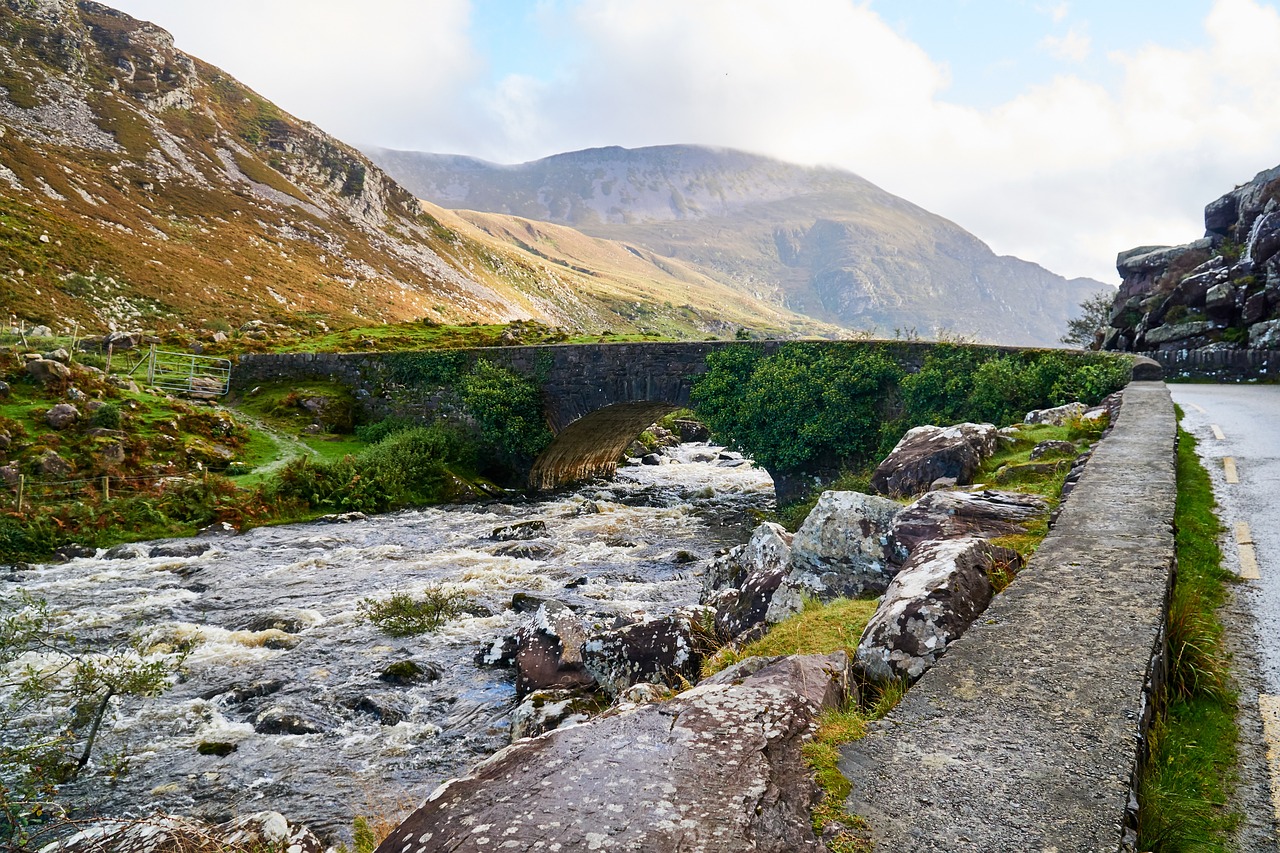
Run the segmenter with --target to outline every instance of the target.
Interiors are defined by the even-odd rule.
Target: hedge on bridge
[[[1004,425],[1021,420],[1027,411],[1077,401],[1093,404],[1128,383],[1129,360],[1106,354],[1056,350],[1013,351],[992,347],[946,344],[930,348],[914,372],[890,343],[850,342],[842,345],[793,343],[768,356],[760,347],[746,344],[709,353],[706,373],[696,379],[691,393],[697,412],[720,440],[751,456],[778,478],[799,475],[830,476],[842,470],[862,470],[888,451],[913,426],[974,421]]]

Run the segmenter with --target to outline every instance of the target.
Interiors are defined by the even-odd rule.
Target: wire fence
[[[208,471],[204,469],[172,471],[161,474],[134,476],[121,476],[105,475],[72,479],[35,479],[20,474],[15,482],[9,484],[14,506],[19,513],[44,503],[59,503],[78,500],[94,500],[109,501],[114,498],[142,494],[155,494],[169,486],[207,481]]]

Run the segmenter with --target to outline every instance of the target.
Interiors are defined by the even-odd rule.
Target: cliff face
[[[1121,252],[1116,264],[1123,281],[1112,308],[1110,327],[1103,344],[1106,350],[1145,351],[1236,348],[1273,349],[1280,347],[1280,166],[1261,173],[1208,205],[1205,210],[1205,237],[1179,247],[1145,246]]]
[[[828,168],[807,168],[743,152],[692,146],[666,146],[631,150],[613,147],[564,154],[511,167],[468,158],[375,149],[370,156],[419,196],[446,207],[515,215],[572,226],[589,234],[637,245],[658,255],[692,264],[728,286],[816,318],[854,328],[915,329],[926,334],[940,329],[1006,344],[1055,344],[1081,300],[1106,286],[1088,279],[1067,280],[1036,265],[994,253],[984,243],[955,224],[891,194],[850,172]]]
[[[264,318],[296,327],[418,319],[453,322],[528,319],[589,331],[657,329],[676,335],[696,335],[746,325],[775,330],[815,331],[817,326],[690,273],[669,274],[653,264],[614,272],[502,242],[444,210],[424,206],[361,153],[276,107],[220,70],[176,49],[168,32],[89,0],[0,0],[0,304],[16,318],[60,327],[177,326]]]

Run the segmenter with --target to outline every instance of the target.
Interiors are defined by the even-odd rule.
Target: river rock
[[[154,546],[150,549],[149,556],[153,558],[186,558],[198,556],[204,554],[212,547],[210,543],[190,540],[161,543]]]
[[[516,669],[516,695],[519,700],[534,690],[554,688],[571,688],[593,684],[593,677],[584,669],[582,648],[587,638],[587,630],[581,619],[568,607],[560,602],[549,601],[542,604],[533,614],[528,623],[514,635],[514,665]],[[507,644],[503,643],[504,657]],[[499,658],[493,664],[501,665]]]
[[[582,661],[585,668],[600,688],[610,695],[617,695],[632,685],[643,682],[671,684],[681,677],[690,680],[696,679],[701,662],[701,656],[695,648],[693,618],[689,615],[678,613],[662,618],[645,620],[613,630],[591,634],[582,647]]]
[[[96,549],[90,546],[83,545],[72,543],[68,543],[56,548],[53,555],[54,562],[61,563],[69,562],[70,560],[80,558],[90,558],[96,556]]]
[[[948,491],[930,492],[902,510],[894,520],[892,535],[898,545],[912,552],[923,542],[968,537],[987,538],[1026,533],[1025,524],[1049,513],[1049,505],[1043,498],[1031,494],[994,490],[985,490],[978,492]]]
[[[99,820],[77,833],[43,848],[48,853],[175,853],[179,851],[225,850],[230,851],[278,850],[290,853],[324,853],[328,846],[303,825],[292,822],[277,812],[262,811],[216,825],[181,816],[161,815],[120,820]]]
[[[253,725],[255,732],[262,734],[284,734],[295,735],[318,734],[332,729],[337,722],[331,716],[319,708],[305,701],[290,697],[286,697],[272,702],[254,714],[250,721]]]
[[[443,674],[443,670],[439,665],[432,662],[424,662],[420,663],[412,660],[399,660],[388,665],[378,674],[378,679],[386,683],[399,686],[406,686],[419,683],[439,680]]]
[[[71,371],[66,365],[54,360],[40,358],[27,362],[26,367],[27,374],[36,382],[46,388],[61,387],[70,379]]]
[[[535,539],[546,535],[547,529],[545,521],[539,520],[533,520],[522,522],[518,522],[496,528],[490,533],[490,539],[497,541],[511,541]]]
[[[790,565],[792,536],[781,525],[766,521],[756,528],[747,542],[733,548],[712,560],[703,579],[704,587],[704,596],[728,588],[739,588],[751,574],[761,571],[785,569]]]
[[[823,708],[838,706],[848,688],[847,659],[843,652],[828,656],[799,656],[765,661],[766,666],[735,666],[664,703],[643,705],[518,742],[479,765],[469,776],[444,783],[378,847],[378,853],[448,850],[454,853],[479,853],[502,849],[578,851],[699,851],[703,853],[792,853],[824,850],[812,829],[810,809],[818,794],[801,752]]]
[[[893,496],[913,495],[926,491],[935,480],[941,477],[955,478],[960,485],[970,484],[982,461],[996,453],[998,433],[994,425],[963,423],[947,427],[923,426],[910,429],[872,474],[871,485],[878,492]]]
[[[407,703],[398,697],[381,694],[366,694],[350,697],[342,703],[347,707],[357,712],[371,716],[377,720],[380,725],[387,726],[394,726],[401,722],[409,716],[409,709]]]
[[[545,560],[554,553],[554,546],[548,542],[524,541],[512,541],[494,548],[492,552],[495,556],[502,556],[522,559]]]
[[[726,590],[717,595],[714,600],[715,613],[714,626],[719,637],[736,638],[748,633],[753,633],[766,624],[771,612],[776,616],[781,610],[771,608],[775,595],[787,574],[787,568],[777,568],[757,571],[748,576],[740,588],[735,590]]]
[[[511,741],[540,735],[563,726],[585,722],[598,707],[599,703],[591,694],[582,690],[538,690],[528,695],[511,711]]]
[[[46,412],[45,421],[50,428],[61,431],[75,424],[80,418],[80,412],[75,405],[68,403],[57,403]]]
[[[832,598],[882,592],[906,555],[892,535],[894,520],[902,507],[891,499],[855,492],[827,491],[823,493],[792,539],[791,560],[792,568],[783,582],[794,594],[800,591],[828,600]]]
[[[976,537],[927,542],[917,548],[887,589],[880,605],[865,627],[857,648],[857,663],[868,677],[882,681],[904,678],[914,682],[943,655],[949,643],[960,637],[978,615],[985,610],[994,593],[989,573],[997,568],[1020,567],[1019,555],[1010,549],[997,547]]]

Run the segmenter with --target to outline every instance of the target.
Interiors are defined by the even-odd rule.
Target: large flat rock
[[[1149,704],[1153,658],[1163,649],[1164,603],[1172,574],[1176,427],[1171,399],[1163,383],[1130,384],[1115,429],[1101,443],[1048,538],[1016,580],[872,733],[844,748],[841,769],[854,785],[847,807],[868,820],[877,853],[936,851],[1115,851],[1123,849],[1131,782]]]

